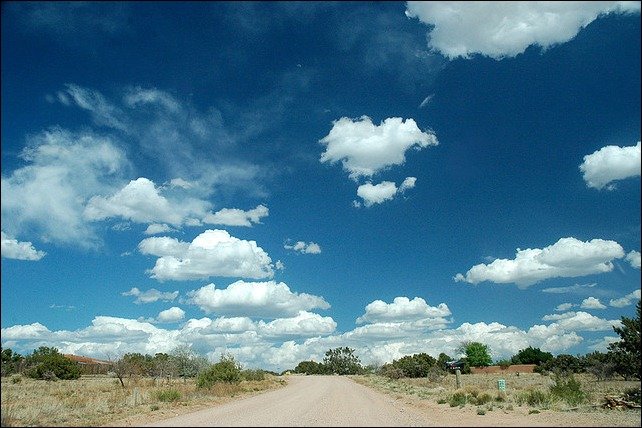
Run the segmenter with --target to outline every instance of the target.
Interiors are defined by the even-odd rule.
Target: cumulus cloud
[[[335,331],[337,324],[331,317],[324,317],[320,315],[301,310],[296,316],[287,318],[279,318],[269,322],[259,321],[257,329],[262,336],[282,338],[288,336],[307,337],[332,334]]]
[[[171,232],[176,230],[172,228],[172,227],[166,224],[153,223],[148,226],[144,232],[144,234],[149,235],[153,235],[157,234]]]
[[[36,261],[41,259],[47,254],[44,251],[36,250],[31,242],[21,242],[6,235],[4,231],[1,232],[1,247],[0,251],[3,258]]]
[[[85,209],[84,216],[91,220],[101,220],[112,217],[120,217],[138,223],[168,223],[174,226],[179,226],[191,217],[202,218],[210,207],[210,202],[187,197],[172,201],[161,195],[161,189],[157,188],[152,181],[143,177],[131,181],[124,187],[109,197],[95,196],[90,199]]]
[[[641,253],[637,251],[631,250],[627,255],[625,259],[630,263],[632,267],[639,269],[641,268]]]
[[[606,307],[605,305],[601,303],[599,299],[594,297],[588,297],[582,301],[580,307],[584,309],[605,309]]]
[[[165,301],[173,301],[178,297],[179,293],[178,291],[170,292],[162,292],[154,288],[144,291],[139,290],[137,287],[132,287],[129,291],[121,293],[121,295],[126,296],[133,296],[137,299],[133,302],[137,304],[144,303],[152,303],[160,300]]]
[[[284,246],[284,248],[306,254],[321,254],[321,248],[316,242],[311,242],[307,243],[303,241],[297,241],[294,245],[286,244]]]
[[[262,205],[258,205],[256,208],[246,211],[234,208],[224,208],[214,213],[208,213],[203,219],[203,223],[210,224],[217,224],[231,226],[242,226],[251,227],[252,223],[259,224],[262,217],[267,217],[269,213],[268,208]]]
[[[489,281],[497,283],[515,283],[521,288],[525,288],[537,282],[556,277],[574,277],[600,273],[609,272],[614,268],[611,260],[624,257],[624,250],[617,242],[608,240],[596,239],[584,242],[571,237],[562,238],[552,245],[541,249],[517,249],[515,259],[497,259],[489,264],[479,264],[474,266],[463,276],[460,272],[454,277],[454,281],[463,281],[473,284],[485,281]]]
[[[413,148],[419,149],[438,144],[437,137],[430,131],[421,131],[414,120],[409,118],[405,120],[397,117],[387,118],[378,125],[374,125],[369,117],[364,116],[355,120],[345,117],[333,122],[333,126],[328,135],[318,141],[327,147],[320,157],[321,162],[335,163],[341,160],[344,170],[348,172],[350,177],[355,180],[362,176],[370,177],[380,171],[395,165],[402,165],[405,161],[405,154],[408,149]]]
[[[177,307],[172,307],[162,311],[158,314],[157,321],[159,322],[168,323],[175,322],[179,321],[183,319],[185,315],[185,311]]]
[[[544,49],[573,39],[581,29],[585,27],[602,14],[640,11],[640,2],[520,2],[516,1],[498,2],[474,2],[407,1],[406,15],[410,18],[416,18],[431,28],[429,35],[429,46],[452,60],[459,57],[469,58],[476,53],[496,59],[516,56],[532,45],[539,46]]]
[[[621,147],[610,145],[602,148],[589,155],[584,156],[583,161],[579,168],[588,187],[611,190],[615,189],[614,181],[620,180],[632,177],[639,177],[641,174],[641,144],[639,141],[636,146]]]
[[[411,300],[404,296],[394,298],[393,302],[388,304],[380,300],[376,300],[368,304],[365,309],[365,314],[356,319],[356,323],[371,323],[391,321],[413,321],[421,319],[444,318],[451,315],[450,309],[445,303],[441,303],[436,307],[429,306],[425,300],[417,296]]]
[[[388,181],[384,181],[375,185],[369,182],[358,187],[357,191],[357,195],[363,199],[365,207],[369,207],[375,204],[379,204],[392,199],[397,195],[404,192],[406,190],[414,187],[416,182],[416,177],[407,177],[398,188],[395,183]]]
[[[555,321],[555,325],[560,328],[567,331],[612,331],[614,326],[618,327],[622,325],[620,320],[608,320],[597,317],[582,311],[576,312],[568,312],[561,314],[555,314],[547,315],[542,318],[543,321]]]
[[[261,282],[247,282],[240,280],[229,285],[224,289],[217,289],[213,283],[188,293],[190,297],[189,302],[197,306],[207,313],[213,312],[222,315],[234,315],[243,314],[249,316],[266,317],[270,318],[289,317],[298,315],[300,311],[306,311],[317,308],[327,309],[331,306],[322,297],[303,293],[292,292],[286,283],[273,281]]]
[[[558,305],[555,309],[556,311],[560,311],[564,312],[569,310],[570,309],[574,306],[572,303],[565,303]]]
[[[628,306],[634,303],[641,298],[641,293],[640,289],[637,289],[632,292],[621,298],[615,299],[610,300],[609,305],[613,307],[623,307]]]
[[[254,241],[242,240],[232,236],[225,230],[214,229],[205,231],[199,235],[190,243],[183,242],[173,238],[165,237],[149,237],[139,243],[138,248],[141,253],[158,256],[154,268],[148,271],[151,277],[160,280],[180,280],[205,279],[212,276],[235,277],[258,279],[272,277],[274,273],[271,260],[267,253]]]

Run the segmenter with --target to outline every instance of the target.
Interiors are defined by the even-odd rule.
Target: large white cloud
[[[320,161],[332,163],[341,161],[344,169],[348,172],[350,177],[355,180],[362,176],[369,177],[393,165],[402,165],[405,161],[405,154],[408,149],[413,148],[419,149],[438,144],[437,137],[430,131],[421,131],[414,120],[410,118],[405,120],[398,117],[387,118],[378,125],[374,125],[369,117],[364,116],[355,120],[343,117],[333,122],[333,126],[328,135],[319,141],[327,147],[321,156]]]
[[[33,229],[42,241],[91,247],[97,245],[99,240],[92,226],[86,222],[83,216],[84,207],[88,199],[95,194],[110,192],[120,181],[122,175],[129,169],[129,163],[124,153],[111,138],[101,136],[88,132],[75,133],[59,128],[54,128],[28,138],[28,146],[21,152],[20,157],[29,164],[11,172],[8,176],[2,175],[1,188],[2,229],[10,236],[20,237],[22,232]]]
[[[265,293],[251,293],[247,284],[240,287],[237,297],[231,293],[215,296],[213,292],[203,300],[217,302],[219,308],[234,308],[244,306],[249,309],[247,314],[253,313],[252,307],[269,307],[276,319],[267,322],[262,320],[254,321],[248,316],[190,319],[180,326],[163,328],[149,322],[105,316],[96,317],[90,326],[74,331],[51,331],[42,324],[16,325],[1,330],[2,345],[21,353],[30,352],[39,346],[55,346],[62,352],[103,358],[133,352],[152,354],[159,352],[169,352],[177,346],[186,346],[216,361],[224,351],[232,353],[244,366],[279,371],[294,368],[300,361],[309,360],[322,361],[326,350],[340,346],[351,346],[364,364],[389,362],[402,356],[425,352],[436,358],[442,352],[457,358],[457,350],[466,340],[489,344],[493,359],[507,358],[529,346],[553,353],[567,352],[585,339],[578,333],[587,332],[612,331],[613,326],[621,326],[621,321],[598,318],[585,312],[572,312],[544,316],[545,324],[538,324],[524,329],[495,322],[464,323],[451,329],[439,316],[450,312],[446,306],[430,307],[421,299],[395,298],[391,304],[381,304],[374,302],[366,307],[367,324],[342,333],[335,333],[336,323],[329,317],[324,317],[296,307],[316,306],[308,303],[300,304],[300,296],[273,283],[264,287]],[[219,291],[213,287],[204,287],[208,292]],[[181,312],[172,311],[177,319]]]
[[[534,45],[545,48],[572,40],[580,30],[592,22],[601,14],[616,12],[640,12],[640,2],[632,1],[625,2],[609,1],[552,1],[548,2],[516,1],[493,2],[459,1],[407,1],[406,16],[417,19],[431,27],[429,34],[429,47],[451,59],[459,57],[468,58],[477,53],[497,59],[512,57],[524,52],[528,46]]]
[[[149,272],[152,278],[160,280],[180,280],[203,279],[213,276],[250,278],[255,279],[272,277],[274,273],[271,260],[267,253],[254,241],[242,240],[232,236],[225,230],[214,229],[205,231],[196,237],[191,243],[181,242],[174,238],[162,237],[153,237],[147,238],[140,242],[138,247],[141,253],[154,255],[159,257],[154,266]]]
[[[606,307],[605,305],[601,303],[599,299],[591,296],[582,301],[580,305],[581,308],[586,309],[605,309]]]
[[[641,174],[641,143],[639,142],[634,146],[621,147],[610,145],[602,148],[589,155],[584,156],[583,161],[579,168],[588,187],[612,190],[615,186],[612,182],[632,177],[639,177]]]
[[[451,315],[450,309],[444,302],[435,307],[430,306],[423,298],[416,297],[411,300],[404,296],[394,298],[393,302],[388,304],[380,300],[376,300],[368,304],[365,309],[365,314],[356,319],[356,323],[369,323],[391,321],[391,320],[400,321],[413,321],[421,319],[443,318]]]
[[[214,213],[207,214],[203,219],[203,223],[210,224],[217,224],[231,226],[243,226],[248,227],[252,226],[252,223],[259,224],[262,217],[267,217],[269,213],[269,209],[262,205],[258,205],[256,208],[246,211],[234,208],[224,208]]]
[[[161,189],[156,187],[152,181],[143,177],[131,181],[124,187],[109,197],[95,196],[90,199],[85,209],[84,216],[91,220],[100,220],[112,217],[119,217],[139,223],[168,223],[174,226],[180,226],[187,220],[191,218],[199,219],[205,216],[211,206],[210,202],[186,196],[176,200],[170,200],[161,194]]]
[[[624,250],[617,242],[608,240],[596,239],[584,242],[571,237],[559,239],[554,245],[539,249],[517,249],[515,259],[497,259],[489,264],[478,264],[469,269],[465,275],[459,273],[454,277],[455,281],[463,281],[473,284],[485,281],[489,281],[497,283],[515,283],[522,289],[537,282],[556,277],[574,277],[607,272],[613,269],[612,260],[624,257]]]
[[[36,250],[31,242],[21,242],[8,236],[4,231],[1,232],[1,246],[0,251],[3,258],[22,260],[27,260],[36,261],[42,259],[46,254],[44,251]]]
[[[189,293],[191,303],[195,304],[208,313],[212,312],[222,315],[235,315],[242,314],[250,316],[275,318],[296,316],[301,311],[306,311],[317,308],[327,309],[331,306],[322,297],[303,293],[292,292],[286,283],[273,281],[259,282],[247,282],[240,280],[229,285],[224,289],[217,289],[214,284],[210,284]]]
[[[394,182],[384,181],[375,185],[369,182],[359,186],[357,189],[357,195],[363,199],[365,207],[369,207],[375,204],[379,204],[392,199],[397,195],[404,192],[406,190],[414,187],[416,182],[416,177],[407,177],[398,188]]]

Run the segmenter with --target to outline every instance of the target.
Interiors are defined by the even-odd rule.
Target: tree
[[[1,376],[7,376],[12,374],[17,373],[21,370],[24,362],[24,357],[17,353],[14,353],[10,348],[6,348],[1,350]]]
[[[450,356],[442,352],[442,353],[439,354],[437,361],[438,366],[441,368],[445,368],[446,363],[453,360]]]
[[[238,383],[242,380],[241,371],[241,367],[231,354],[222,354],[220,361],[212,365],[208,368],[200,373],[197,378],[197,388],[211,388],[216,383]]]
[[[190,348],[186,346],[179,346],[170,352],[170,357],[177,374],[185,380],[189,377],[194,377],[203,369],[208,365],[207,360],[197,354]]]
[[[316,374],[323,374],[327,373],[327,368],[323,363],[319,363],[311,360],[309,361],[302,361],[295,367],[294,372],[299,373],[311,375]]]
[[[63,355],[55,348],[41,346],[25,359],[27,368],[25,374],[29,377],[37,379],[55,380],[60,379],[67,380],[78,379],[81,375],[81,369],[79,364]]]
[[[530,346],[521,350],[515,355],[511,359],[511,364],[534,364],[539,365],[553,358],[553,356],[551,353],[542,351],[538,348],[534,348]]]
[[[479,342],[464,342],[460,348],[466,356],[465,359],[469,366],[473,367],[477,367],[490,366],[492,363],[492,359],[490,355],[488,346]]]
[[[437,364],[437,360],[425,353],[421,353],[410,356],[405,356],[399,359],[393,361],[392,366],[400,370],[404,377],[414,378],[425,377],[427,376],[431,368]]]
[[[363,368],[358,357],[354,355],[355,350],[347,347],[341,347],[337,348],[331,349],[325,353],[324,364],[326,366],[329,373],[343,375],[351,375],[361,373]]]
[[[640,300],[638,300],[636,307],[637,318],[621,317],[622,327],[613,327],[614,331],[620,336],[620,341],[612,343],[608,346],[609,351],[614,353],[617,366],[616,370],[626,379],[633,377],[641,379],[641,358],[640,313],[641,313]]]

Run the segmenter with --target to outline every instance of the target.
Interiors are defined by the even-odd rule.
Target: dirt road
[[[405,396],[385,394],[357,383],[350,378],[337,376],[296,376],[288,376],[288,385],[279,389],[219,405],[206,409],[150,423],[143,420],[131,421],[122,426],[244,426],[248,427],[261,426],[406,426],[435,426],[542,427],[597,427],[640,426],[640,411],[601,411],[565,412],[543,411],[531,414],[530,408],[517,407],[514,411],[496,410],[479,414],[475,406],[460,408],[437,404],[433,401]]]
[[[424,418],[420,412],[404,405],[392,397],[358,384],[346,377],[332,376],[291,376],[287,387],[212,408],[160,421],[146,426],[279,426],[425,426]]]

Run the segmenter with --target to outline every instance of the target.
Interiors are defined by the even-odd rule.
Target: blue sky
[[[605,351],[622,316],[633,317],[640,290],[640,2],[426,2],[160,2],[119,3],[2,2],[2,345],[27,355],[39,346],[54,346],[63,352],[102,358],[136,352],[152,354],[186,346],[214,360],[229,351],[245,366],[284,371],[307,359],[322,360],[326,349],[351,346],[364,363],[381,363],[418,352],[453,355],[464,340],[488,344],[494,359],[509,357],[529,345],[555,354]]]

